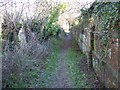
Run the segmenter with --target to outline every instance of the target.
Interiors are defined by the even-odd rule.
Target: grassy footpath
[[[47,87],[52,83],[51,78],[52,74],[53,76],[54,71],[56,71],[57,64],[59,52],[60,52],[60,47],[59,47],[61,42],[58,40],[53,38],[51,41],[51,48],[50,46],[51,52],[48,58],[47,57],[47,61],[45,65],[45,68],[40,75],[41,75],[41,78],[40,87]]]
[[[58,66],[57,64],[58,64],[59,57],[61,49],[60,44],[61,46],[61,43],[65,44],[63,42],[54,38],[51,38],[50,43],[50,49],[51,53],[50,51],[48,58],[47,56],[47,60],[45,60],[43,64],[44,67],[41,69],[37,66],[39,62],[34,62],[37,60],[27,60],[27,64],[31,64],[29,65],[32,66],[27,69],[23,71],[25,71],[22,76],[22,80],[18,80],[18,78],[16,76],[12,75],[13,76],[9,78],[8,83],[8,84],[12,85],[13,88],[31,88],[29,87],[34,88],[47,88],[53,83],[52,78],[52,77],[56,70]],[[79,70],[78,65],[80,58],[84,57],[84,54],[79,53],[81,52],[76,52],[74,49],[70,48],[68,49],[66,49],[65,59],[67,64],[68,64],[69,68],[68,67],[68,72],[70,76],[69,76],[71,80],[73,85],[71,86],[75,86],[72,88],[88,88],[91,86],[86,84],[87,75],[83,73]],[[39,61],[38,59],[37,61]],[[15,84],[14,82],[15,80]]]
[[[71,80],[72,78],[72,81],[74,85],[73,84],[74,88],[90,88],[90,85],[87,85],[86,82],[86,76],[87,78],[86,74],[85,74],[81,72],[80,71],[77,65],[78,65],[80,58],[84,57],[84,54],[78,53],[80,52],[75,52],[74,50],[70,48],[70,49],[67,50],[66,57],[67,63],[69,67],[69,71],[70,75],[69,73]]]

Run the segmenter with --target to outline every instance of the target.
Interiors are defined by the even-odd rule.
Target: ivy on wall
[[[120,7],[120,3],[118,2],[102,2],[98,3],[95,3],[94,6],[93,12],[93,16],[95,19],[95,23],[96,23],[95,27],[98,33],[99,31],[99,34],[98,35],[100,39],[99,40],[99,44],[101,48],[102,49],[96,50],[98,51],[101,58],[100,57],[101,61],[101,62],[106,58],[108,54],[109,46],[110,43],[109,43],[111,39],[112,38],[116,39],[117,37],[119,40],[120,36],[119,33],[120,29],[119,31],[120,25],[120,19],[119,15],[120,15],[119,9]],[[98,20],[96,18],[97,16]]]
[[[86,28],[91,24],[91,19],[93,19],[92,23],[93,23],[95,27],[95,31],[91,31],[93,32],[95,36],[94,41],[94,50],[91,51],[95,51],[96,54],[99,55],[100,62],[103,63],[103,60],[105,64],[105,60],[109,53],[110,44],[110,40],[113,38],[114,39],[120,39],[120,34],[119,36],[120,30],[120,8],[119,10],[120,6],[120,2],[95,2],[89,7],[91,8],[85,9],[87,8],[83,8],[79,11],[81,11],[81,16],[79,18],[79,23],[77,26],[80,25],[79,26],[78,30],[80,31],[76,33],[82,32],[80,33],[85,32]],[[73,25],[73,30],[74,30],[74,29],[76,26],[74,26]],[[78,35],[77,37],[79,37]],[[73,31],[74,32],[76,31]]]
[[[94,7],[94,13],[93,14],[98,17],[100,17],[98,18],[102,21],[99,22],[99,24],[101,27],[100,26],[99,31],[105,31],[110,33],[111,32],[116,32],[114,36],[116,38],[120,38],[120,36],[118,35],[117,35],[119,31],[120,25],[120,16],[119,18],[120,14],[120,10],[119,12],[120,4],[120,2],[105,2],[107,3],[103,2],[104,3],[100,2],[102,3],[96,3],[96,5]]]

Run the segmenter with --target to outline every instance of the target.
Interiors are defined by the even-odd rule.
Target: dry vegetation
[[[49,43],[49,39],[45,40],[44,33],[45,32],[44,27],[48,19],[47,20],[50,11],[51,5],[46,1],[42,0],[35,2],[37,3],[36,7],[37,5],[36,11],[35,11],[33,16],[31,17],[28,16],[28,12],[24,18],[23,12],[24,14],[25,10],[24,2],[19,12],[15,11],[14,13],[14,7],[11,7],[11,12],[6,8],[7,7],[7,3],[4,5],[4,2],[1,2],[3,6],[2,6],[0,7],[5,7],[3,10],[4,14],[3,15],[2,32],[1,33],[2,41],[1,45],[2,49],[0,56],[2,59],[2,76],[3,74],[2,81],[2,86],[3,88],[10,87],[38,87],[36,86],[30,86],[32,82],[32,80],[30,83],[29,80],[33,78],[31,77],[36,77],[37,79],[38,74],[43,67],[45,63],[47,57],[50,51],[49,49],[50,47]],[[7,2],[9,3],[14,4],[13,2]],[[39,70],[34,70],[37,68],[39,68]],[[28,81],[29,83],[30,84],[26,84]],[[41,11],[40,9],[41,7]]]

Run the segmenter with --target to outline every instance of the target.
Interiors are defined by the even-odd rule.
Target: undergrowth
[[[20,69],[22,71],[20,71],[21,73],[19,74],[15,73],[17,74],[13,73],[12,75],[9,75],[9,78],[5,81],[7,81],[6,83],[6,87],[11,88],[40,88],[47,87],[51,82],[50,83],[50,78],[52,74],[55,70],[55,67],[57,67],[56,65],[58,58],[58,53],[60,49],[59,48],[59,43],[60,43],[57,39],[51,38],[50,43],[50,51],[48,56],[42,60],[40,59],[28,59],[26,57],[24,61],[23,59],[21,65],[22,65]]]

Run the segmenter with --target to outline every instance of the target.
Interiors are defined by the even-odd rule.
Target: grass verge
[[[72,49],[68,49],[68,50],[66,54],[66,59],[69,67],[69,71],[70,75],[69,73],[71,80],[72,78],[72,81],[74,85],[73,84],[74,88],[91,88],[89,87],[91,86],[86,84],[86,79],[87,75],[83,73],[79,70],[78,66],[77,66],[80,59],[81,58],[85,55],[80,53],[77,52],[77,53]]]
[[[42,88],[50,87],[48,86],[52,83],[51,78],[51,77],[54,72],[55,71],[56,71],[57,64],[59,52],[60,52],[60,48],[59,44],[60,46],[60,41],[56,40],[58,39],[52,38],[50,48],[51,53],[50,54],[48,58],[47,57],[47,61],[45,65],[45,69],[42,71],[41,76],[41,82],[40,83]]]

